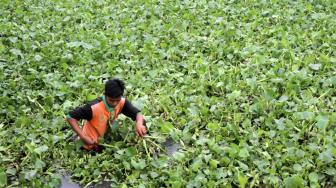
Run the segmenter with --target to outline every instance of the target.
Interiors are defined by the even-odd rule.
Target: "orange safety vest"
[[[92,119],[88,121],[89,120],[85,120],[84,123],[83,130],[82,130],[84,135],[89,137],[96,143],[98,143],[98,139],[104,136],[105,133],[108,127],[108,122],[110,118],[112,112],[111,112],[107,109],[109,108],[107,103],[103,95],[103,100],[98,103],[91,106],[92,112]],[[120,101],[116,107],[114,108],[113,121],[116,119],[121,112],[126,101],[124,97],[122,97]],[[83,147],[89,150],[90,150],[95,146],[93,145],[87,145],[87,144]]]

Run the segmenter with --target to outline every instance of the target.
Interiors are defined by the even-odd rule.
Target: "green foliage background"
[[[336,4],[333,0],[325,1],[173,1],[88,1],[84,0],[50,1],[17,1],[1,0],[0,12],[0,186],[37,187],[58,187],[61,180],[55,175],[62,168],[71,173],[74,180],[84,185],[93,184],[104,179],[111,181],[113,186],[167,187],[261,187],[334,187],[336,180],[336,147],[335,143],[336,127],[335,98],[336,74]],[[171,137],[181,144],[181,149],[171,158],[162,153],[154,157],[156,146],[148,142],[149,157],[145,150],[144,141],[135,138],[133,131],[134,123],[126,119],[120,121],[123,126],[112,140],[106,143],[116,146],[96,156],[85,154],[78,149],[80,143],[71,141],[72,131],[64,120],[64,112],[102,94],[103,80],[112,77],[121,77],[127,84],[127,95],[146,116],[151,132],[158,137]]]

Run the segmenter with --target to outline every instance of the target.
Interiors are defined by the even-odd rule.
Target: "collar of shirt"
[[[102,98],[105,106],[108,111],[108,112],[112,112],[115,110],[111,107],[110,107],[106,100],[105,96],[103,94]]]

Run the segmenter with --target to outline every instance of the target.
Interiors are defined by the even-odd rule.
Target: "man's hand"
[[[80,136],[81,140],[86,144],[88,145],[92,145],[96,143],[89,137],[87,136],[82,135],[84,136]]]
[[[137,135],[137,136],[142,137],[146,135],[147,131],[146,125],[145,127],[144,125],[144,121],[145,123],[143,115],[139,112],[136,117],[136,125],[135,129],[136,129],[135,131]]]
[[[147,131],[146,125],[145,127],[142,123],[141,121],[141,123],[137,123],[136,126],[136,132],[137,136],[142,137],[146,135]]]

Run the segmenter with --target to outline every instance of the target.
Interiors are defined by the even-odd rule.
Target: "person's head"
[[[108,80],[105,84],[105,93],[104,93],[107,103],[113,108],[117,106],[120,101],[123,94],[124,93],[125,85],[123,81],[117,78],[113,78],[115,79]]]

